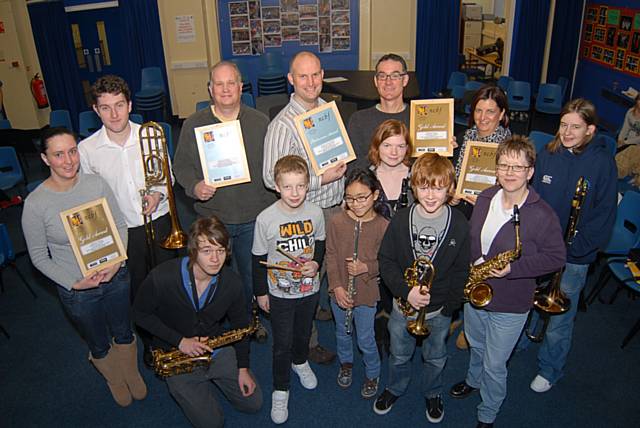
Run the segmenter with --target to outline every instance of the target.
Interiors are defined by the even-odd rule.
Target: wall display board
[[[634,9],[603,4],[588,3],[584,17],[580,51],[580,58],[586,60],[594,62],[616,71],[625,73],[635,77],[640,77],[640,9]]]

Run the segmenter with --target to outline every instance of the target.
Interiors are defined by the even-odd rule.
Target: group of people
[[[589,266],[609,238],[616,211],[616,165],[613,157],[596,135],[596,110],[588,100],[574,99],[563,108],[556,137],[538,154],[529,139],[509,133],[507,96],[491,84],[479,89],[472,103],[469,127],[462,140],[496,143],[496,185],[463,201],[454,194],[459,170],[450,159],[429,153],[412,160],[408,105],[402,99],[409,78],[405,61],[393,53],[380,58],[373,81],[380,95],[379,105],[354,113],[347,130],[358,158],[350,165],[339,163],[316,176],[294,124],[295,116],[321,105],[323,70],[318,56],[302,51],[291,59],[288,79],[294,89],[289,102],[273,120],[240,102],[243,81],[236,65],[225,60],[212,67],[209,85],[212,105],[191,115],[183,124],[172,167],[177,182],[193,200],[198,219],[190,226],[186,256],[145,244],[144,214],[154,219],[156,241],[171,229],[164,187],[145,189],[137,125],[130,121],[131,101],[128,85],[117,76],[102,76],[92,87],[93,106],[104,127],[78,144],[70,130],[51,128],[42,135],[41,157],[52,173],[25,201],[22,224],[32,263],[56,283],[61,302],[89,346],[91,362],[105,378],[115,401],[123,407],[146,397],[147,389],[139,372],[130,309],[144,348],[144,362],[152,364],[151,349],[176,350],[192,358],[211,353],[212,364],[166,378],[169,391],[194,426],[222,426],[225,418],[212,390],[214,382],[237,410],[256,413],[263,404],[263,391],[250,370],[250,338],[246,335],[232,345],[213,349],[208,340],[223,335],[225,328],[244,329],[250,324],[253,298],[262,311],[269,314],[273,344],[271,418],[276,425],[287,421],[291,371],[305,389],[315,389],[318,381],[309,362],[331,363],[335,354],[318,344],[315,321],[321,287],[328,287],[335,326],[338,363],[336,382],[343,389],[353,385],[354,335],[366,370],[359,392],[364,399],[374,398],[373,411],[384,416],[407,390],[412,377],[411,360],[416,346],[421,346],[423,362],[420,378],[427,419],[434,424],[444,419],[443,373],[447,360],[446,342],[454,316],[464,313],[464,334],[471,350],[467,377],[448,391],[452,397],[461,399],[479,390],[482,399],[477,412],[478,427],[491,427],[506,396],[507,361],[519,342],[539,277],[564,269],[561,286],[573,303],[568,313],[553,316],[539,353],[539,370],[530,388],[544,393],[560,380],[570,348],[575,309]],[[119,233],[127,249],[128,260],[83,277],[58,213],[101,197],[106,198]],[[201,126],[239,120],[252,182],[219,188],[205,182],[194,130]],[[487,280],[495,294],[487,307],[475,307],[462,298],[471,266],[489,261],[520,243],[520,255],[491,270]],[[563,239],[576,183],[581,176],[589,184],[575,235],[568,245]],[[388,319],[389,371],[385,388],[379,393],[381,362],[374,325],[377,318]],[[433,272],[428,288],[407,286],[404,275],[418,260],[428,260]],[[407,331],[406,305],[423,313],[430,334],[421,341]],[[151,267],[151,251],[159,265]]]

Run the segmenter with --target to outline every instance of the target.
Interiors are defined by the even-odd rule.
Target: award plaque
[[[442,156],[449,157],[453,155],[453,148],[452,144],[454,117],[454,99],[432,99],[430,100],[412,100],[410,106],[410,133],[413,143],[413,151],[412,156],[417,157],[425,153],[436,153]]]
[[[216,187],[222,187],[251,181],[250,174],[239,120],[237,120],[199,127],[194,129],[205,184]]]
[[[315,174],[319,176],[339,162],[348,162],[357,159],[335,102],[332,101],[295,117],[294,121],[310,161]]]
[[[121,240],[110,209],[105,198],[101,198],[59,213],[73,251],[81,270],[83,276],[87,276],[95,271],[100,270],[127,259],[126,252]]]
[[[498,144],[485,142],[467,141],[463,155],[463,160],[456,190],[456,194],[460,196],[471,195],[476,196],[486,189],[496,184],[496,162],[495,158]]]

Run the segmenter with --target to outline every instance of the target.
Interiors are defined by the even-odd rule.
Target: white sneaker
[[[292,368],[294,372],[298,375],[302,386],[307,389],[311,390],[317,388],[317,379],[315,375],[309,365],[308,360],[304,363],[299,365],[292,364]]]
[[[549,383],[549,381],[540,375],[537,375],[533,380],[530,385],[530,388],[534,391],[540,393],[546,392],[550,390],[551,389],[553,385]]]
[[[288,405],[289,391],[284,391],[274,390],[272,394],[272,402],[271,417],[272,421],[276,424],[281,424],[287,421],[288,417]]]

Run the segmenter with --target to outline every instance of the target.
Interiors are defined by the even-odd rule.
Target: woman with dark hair
[[[124,263],[105,268],[84,277],[77,262],[59,213],[100,198],[106,198],[123,244],[127,245],[127,225],[110,188],[100,176],[79,173],[80,160],[76,140],[72,132],[64,128],[48,128],[42,133],[41,158],[50,169],[50,176],[27,197],[22,216],[22,227],[30,257],[35,267],[55,283],[61,301],[67,313],[87,343],[90,350],[89,359],[105,378],[115,401],[121,406],[128,406],[133,399],[140,400],[147,396],[147,388],[138,371],[136,341],[132,331],[129,312],[129,273]]]
[[[595,260],[599,249],[607,244],[615,220],[617,196],[616,189],[616,165],[605,141],[595,137],[597,118],[594,105],[586,99],[575,99],[566,104],[561,112],[559,129],[554,139],[538,155],[532,185],[537,192],[555,211],[563,228],[567,227],[577,182],[582,176],[588,187],[577,224],[577,232],[567,249],[567,260],[561,282],[561,289],[571,301],[571,307],[566,313],[552,316],[538,355],[539,372],[530,385],[535,392],[547,392],[561,377],[571,345],[573,325],[580,294],[585,284],[589,264]]]

